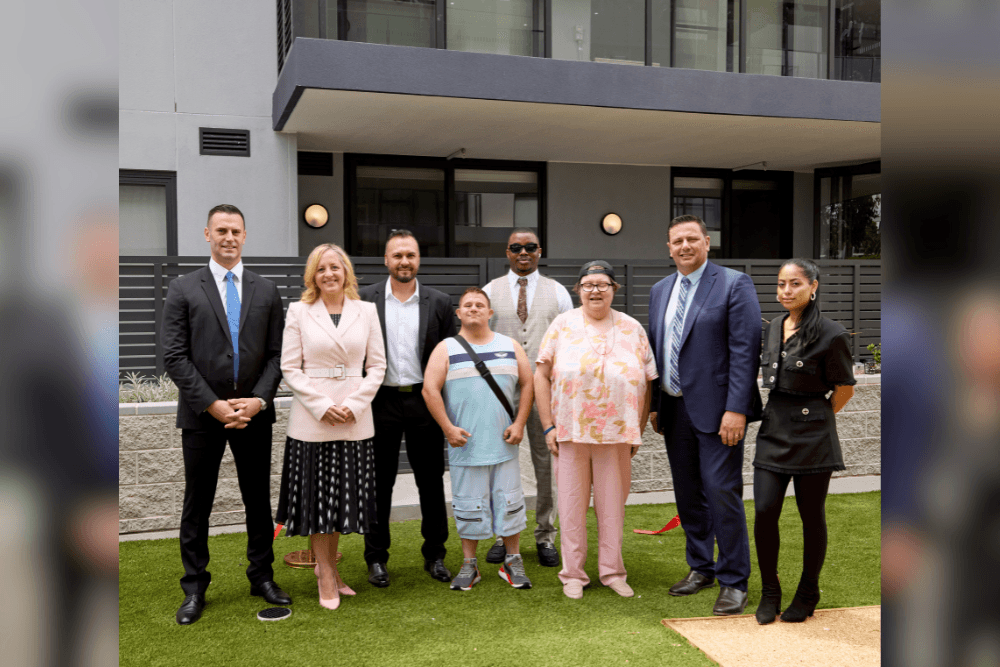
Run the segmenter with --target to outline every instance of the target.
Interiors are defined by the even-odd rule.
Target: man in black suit
[[[452,575],[443,562],[448,531],[444,489],[444,440],[442,431],[430,414],[422,397],[423,373],[431,353],[440,341],[457,334],[452,303],[446,294],[418,283],[416,279],[420,262],[419,247],[412,233],[398,229],[389,236],[384,259],[390,275],[386,282],[379,282],[359,290],[361,298],[376,304],[385,342],[387,368],[384,381],[372,404],[375,426],[375,438],[377,527],[365,536],[365,559],[368,566],[370,583],[378,587],[389,586],[387,567],[390,543],[389,519],[402,439],[405,433],[407,454],[419,492],[422,520],[424,569],[436,580],[450,583]]]
[[[244,215],[233,205],[219,205],[210,210],[204,234],[212,253],[208,266],[171,281],[165,303],[161,335],[166,371],[179,389],[176,426],[182,429],[182,445],[185,469],[185,491],[180,530],[181,555],[185,573],[180,582],[186,597],[175,618],[179,624],[188,625],[200,619],[211,575],[206,569],[209,559],[208,530],[222,456],[228,440],[234,458],[245,512],[248,537],[247,556],[251,595],[262,596],[271,604],[290,605],[292,599],[273,582],[273,527],[270,500],[272,426],[276,419],[273,401],[281,379],[280,358],[284,318],[282,302],[275,283],[244,268],[240,257],[246,238]]]

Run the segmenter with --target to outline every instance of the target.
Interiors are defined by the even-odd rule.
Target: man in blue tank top
[[[459,337],[464,338],[486,367],[510,406],[514,406],[519,391],[516,416],[513,420],[498,396],[478,370],[472,357],[455,337],[448,338],[437,345],[428,362],[424,376],[423,397],[431,414],[441,427],[450,445],[449,455],[454,515],[464,554],[463,567],[450,586],[454,590],[469,590],[481,580],[476,553],[478,542],[496,535],[502,537],[507,552],[498,575],[516,589],[532,588],[519,551],[519,533],[526,528],[526,513],[517,451],[533,401],[533,382],[530,362],[521,346],[510,338],[490,330],[489,321],[493,314],[488,296],[478,287],[470,287],[462,295],[457,312],[461,325]]]

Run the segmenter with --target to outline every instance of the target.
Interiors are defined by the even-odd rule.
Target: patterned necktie
[[[230,271],[225,276],[227,283],[227,318],[234,352],[233,357],[233,382],[235,387],[238,378],[239,358],[239,331],[240,309],[240,299],[234,281],[234,274]]]
[[[528,280],[526,277],[522,277],[517,280],[520,287],[519,292],[517,308],[517,315],[523,324],[526,320],[528,315],[527,306],[527,299],[526,288]]]
[[[690,279],[686,276],[682,278],[675,313],[671,324],[670,339],[669,378],[669,386],[672,392],[679,393],[681,389],[679,375],[679,354],[688,290],[691,284]]]

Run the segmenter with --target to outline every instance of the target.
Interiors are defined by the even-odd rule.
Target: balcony
[[[880,0],[278,0],[278,63],[281,70],[295,38],[299,37],[469,52],[615,64],[870,82],[881,82]]]

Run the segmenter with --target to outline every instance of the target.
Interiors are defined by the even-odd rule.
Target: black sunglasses
[[[534,253],[539,249],[539,245],[536,243],[529,243],[524,245],[515,243],[508,246],[508,249],[511,253],[518,254],[523,250],[525,250],[529,253]]]

